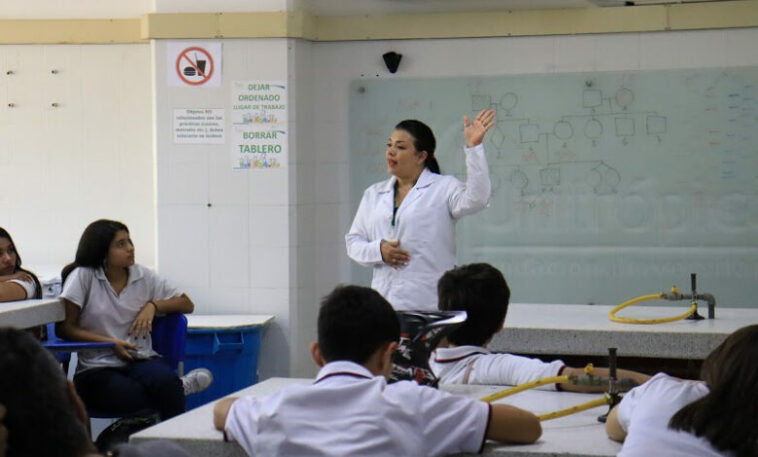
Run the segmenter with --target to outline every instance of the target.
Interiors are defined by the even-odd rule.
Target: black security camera
[[[386,53],[382,56],[389,72],[394,74],[397,70],[399,66],[400,61],[403,55],[392,51]]]

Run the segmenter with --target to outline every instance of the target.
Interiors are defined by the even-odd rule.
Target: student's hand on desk
[[[157,308],[153,301],[149,301],[145,303],[133,322],[128,333],[136,337],[146,337],[152,330],[152,324]]]
[[[410,261],[410,255],[406,250],[399,248],[400,242],[397,240],[392,241],[382,240],[380,247],[383,262],[396,269],[404,266]]]
[[[133,344],[123,340],[113,339],[114,347],[113,349],[118,357],[124,360],[131,361],[135,359],[131,353],[137,351],[138,348]]]
[[[5,457],[7,449],[8,436],[8,432],[6,426],[5,428],[4,420],[6,412],[5,406],[0,403],[0,457]]]

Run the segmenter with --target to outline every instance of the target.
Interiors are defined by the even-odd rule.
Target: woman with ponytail
[[[630,391],[611,412],[606,423],[606,430],[611,439],[625,443],[618,457],[647,457],[651,455],[693,457],[758,457],[758,325],[750,325],[734,332],[704,360],[701,370],[702,381],[681,380],[659,373],[644,384]]]
[[[466,184],[451,175],[442,175],[435,156],[436,141],[430,127],[417,120],[406,120],[397,124],[388,142],[385,157],[390,178],[371,186],[365,191],[351,227],[346,236],[347,253],[351,259],[363,265],[373,267],[372,287],[382,294],[397,310],[437,310],[437,281],[444,272],[455,265],[455,224],[458,219],[481,210],[488,204],[490,196],[489,171],[482,142],[486,132],[496,123],[494,110],[487,109],[479,112],[473,120],[463,116],[467,177]]]

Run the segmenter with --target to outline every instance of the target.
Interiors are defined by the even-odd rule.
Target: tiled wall
[[[97,218],[119,219],[128,225],[137,248],[137,261],[148,266],[155,265],[155,203],[154,162],[151,140],[152,124],[150,46],[145,44],[127,45],[0,45],[0,225],[10,231],[26,265],[56,271],[73,260],[79,238],[86,225]]]

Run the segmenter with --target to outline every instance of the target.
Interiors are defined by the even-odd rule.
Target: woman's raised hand
[[[485,134],[491,127],[495,125],[495,111],[492,109],[484,109],[478,113],[474,119],[471,121],[467,115],[463,115],[464,127],[464,135],[467,147],[473,147],[482,143]]]

